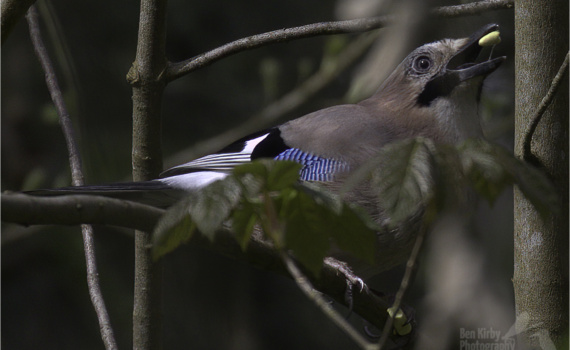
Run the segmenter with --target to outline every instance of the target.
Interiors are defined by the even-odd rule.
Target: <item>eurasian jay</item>
[[[496,34],[499,25],[491,24],[483,27],[467,38],[442,40],[426,44],[414,50],[405,58],[372,96],[356,104],[339,105],[316,111],[278,126],[255,133],[236,141],[218,152],[169,169],[162,173],[159,179],[143,182],[73,187],[27,192],[31,194],[49,195],[70,194],[98,194],[140,201],[159,206],[168,206],[187,192],[197,190],[227,176],[235,166],[260,158],[271,158],[277,160],[291,160],[301,163],[300,180],[305,181],[318,181],[333,189],[338,188],[346,176],[375,156],[382,147],[394,141],[417,137],[429,138],[436,142],[454,144],[471,137],[482,137],[482,131],[478,114],[478,105],[484,78],[500,66],[506,57],[490,58],[478,63],[477,58],[489,34]],[[410,237],[379,237],[381,249],[379,265],[385,270],[402,262],[400,258],[410,247]],[[361,188],[350,193],[347,198],[365,207],[377,221],[382,220],[374,201],[378,200],[367,194],[368,190]]]

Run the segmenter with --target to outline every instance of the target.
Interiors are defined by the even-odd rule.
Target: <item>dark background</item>
[[[315,308],[297,289],[291,280],[225,258],[187,245],[166,257],[164,265],[163,332],[165,349],[289,349],[305,348],[356,349],[355,345]],[[130,179],[131,89],[125,77],[135,56],[139,5],[137,1],[62,1],[48,3],[56,25],[43,25],[44,34],[77,131],[82,153],[87,183],[103,183]],[[83,248],[79,227],[24,227],[2,224],[2,348],[7,349],[99,349],[103,347],[87,289]],[[351,40],[354,34],[331,37],[320,37],[273,45],[232,56],[182,78],[166,87],[163,105],[163,150],[166,165],[170,166],[168,157],[220,132],[238,125],[270,102],[294,88],[319,66],[329,41],[341,38]],[[19,190],[70,185],[67,155],[60,127],[29,39],[26,21],[22,19],[2,48],[2,190]],[[337,19],[340,11],[337,1],[275,1],[247,0],[171,1],[168,9],[167,54],[170,61],[183,60],[238,38],[281,28]],[[495,55],[507,55],[510,59],[486,81],[482,99],[488,137],[512,149],[513,91],[513,36],[512,11],[502,10],[461,19],[428,21],[408,48],[444,37],[462,37],[486,23],[499,22],[503,40]],[[132,347],[133,238],[131,231],[96,226],[97,255],[103,292],[120,349]],[[510,191],[506,191],[492,208],[482,203],[477,222],[477,238],[485,252],[490,284],[511,303],[512,249],[512,203]],[[358,71],[357,63],[310,101],[282,119],[294,118],[314,110],[342,102]],[[398,282],[397,276],[374,279],[379,289],[394,293]],[[272,89],[265,85],[262,67],[275,67],[277,74],[271,79]],[[421,276],[413,291],[410,304],[419,303],[423,294]],[[54,29],[59,40],[50,40],[49,32]]]

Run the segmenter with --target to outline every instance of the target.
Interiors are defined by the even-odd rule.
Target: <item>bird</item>
[[[158,179],[147,181],[83,186],[44,190],[28,191],[33,195],[94,194],[134,200],[162,207],[171,205],[186,193],[198,190],[229,175],[234,167],[257,159],[268,158],[280,161],[285,160],[299,162],[302,166],[299,176],[300,181],[321,183],[336,191],[348,175],[374,157],[387,144],[400,140],[419,137],[427,138],[439,143],[455,144],[469,138],[482,138],[482,131],[477,111],[484,79],[499,67],[506,57],[489,58],[477,61],[483,47],[497,42],[499,25],[487,24],[466,38],[441,40],[425,44],[412,51],[385,80],[373,95],[357,103],[332,106],[310,113],[277,126],[254,133],[238,140],[217,152],[171,168],[163,172]],[[382,248],[378,254],[381,258],[374,272],[386,270],[405,261],[413,243],[410,235],[377,235]],[[365,207],[377,221],[382,220],[376,200],[367,188],[359,188],[347,195],[347,199]]]

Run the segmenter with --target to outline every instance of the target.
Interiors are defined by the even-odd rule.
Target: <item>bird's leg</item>
[[[347,317],[348,318],[351,314],[353,310],[353,304],[354,300],[353,295],[353,286],[358,286],[360,292],[368,288],[364,281],[354,273],[346,263],[331,257],[327,257],[324,261],[325,264],[330,266],[336,270],[344,275],[346,282],[346,288],[344,298],[346,304],[349,310]]]

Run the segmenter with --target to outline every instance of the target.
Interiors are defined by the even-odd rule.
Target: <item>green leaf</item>
[[[372,184],[377,191],[381,206],[391,220],[390,224],[394,226],[415,214],[428,204],[434,195],[435,175],[435,162],[432,152],[434,147],[432,141],[421,138],[409,139],[392,143],[382,148],[378,158],[382,160],[372,175]]]
[[[339,248],[345,250],[362,259],[372,262],[376,251],[376,236],[372,220],[358,208],[343,203],[338,196],[314,184],[303,184],[295,187],[299,190],[285,190],[279,196],[275,197],[276,210],[279,214],[280,221],[284,222],[285,248],[291,250],[296,259],[314,274],[318,275],[322,267],[323,259],[330,254],[331,241]]]
[[[260,159],[255,161],[243,164],[238,166],[234,168],[232,172],[235,176],[239,178],[246,175],[251,175],[258,178],[263,179],[267,178],[268,171],[267,166],[265,160]]]
[[[298,195],[288,197],[287,210],[278,210],[282,213],[285,224],[285,240],[286,248],[290,249],[299,262],[316,275],[318,275],[322,266],[324,258],[330,250],[329,233],[324,229],[322,224],[327,222],[328,218],[322,208],[318,206],[310,196],[302,192],[298,192]]]
[[[199,191],[191,193],[185,198],[167,210],[157,225],[153,235],[153,256],[157,258],[176,248],[181,244],[189,240],[196,229],[212,241],[216,231],[221,228],[224,222],[238,203],[241,196],[242,188],[234,177],[226,177],[225,179],[217,181]]]
[[[194,200],[188,207],[189,212],[192,219],[196,224],[199,231],[213,241],[215,232],[220,228],[231,212],[237,205],[241,196],[241,188],[235,178],[228,177],[224,179],[213,183],[197,193]]]
[[[357,257],[367,261],[373,263],[376,250],[376,232],[381,229],[364,209],[353,204],[343,202],[340,196],[332,193],[321,186],[314,184],[308,184],[304,183],[301,188],[314,199],[315,202],[323,211],[321,220],[323,229],[327,231],[329,235],[340,249],[347,251]]]
[[[488,143],[481,140],[468,140],[459,146],[464,175],[470,180],[471,184],[475,190],[492,204],[505,188],[513,183],[513,178],[506,168],[504,163],[498,155],[500,150]]]
[[[550,213],[556,213],[559,209],[557,192],[552,183],[544,173],[530,164],[518,159],[504,148],[487,142],[483,140],[468,140],[459,148],[462,153],[462,159],[466,175],[470,178],[476,190],[492,203],[495,199],[507,185],[516,184],[523,193],[545,219]]]
[[[152,250],[153,259],[157,260],[159,258],[175,249],[181,244],[188,241],[195,232],[196,226],[191,220],[187,210],[188,202],[193,201],[193,196],[191,196],[182,200],[173,206],[162,216],[157,224],[153,233],[153,252]]]
[[[247,164],[241,165],[234,169],[233,174],[239,178],[244,176],[251,175],[262,181],[265,190],[270,191],[277,191],[292,186],[298,182],[300,169],[302,168],[302,165],[296,162],[290,161],[276,161],[269,159],[259,159]]]
[[[341,216],[337,218],[336,222],[331,229],[331,234],[335,242],[340,249],[350,252],[354,256],[373,264],[377,247],[377,233],[380,229],[374,222],[367,212],[361,208],[350,204],[344,204]]]
[[[245,250],[254,231],[255,225],[258,221],[256,211],[252,204],[246,204],[244,203],[235,209],[231,217],[232,219],[232,228],[240,245],[243,251]]]
[[[272,161],[268,167],[267,190],[270,191],[278,191],[292,186],[299,181],[299,176],[302,165],[296,162],[290,161]]]

